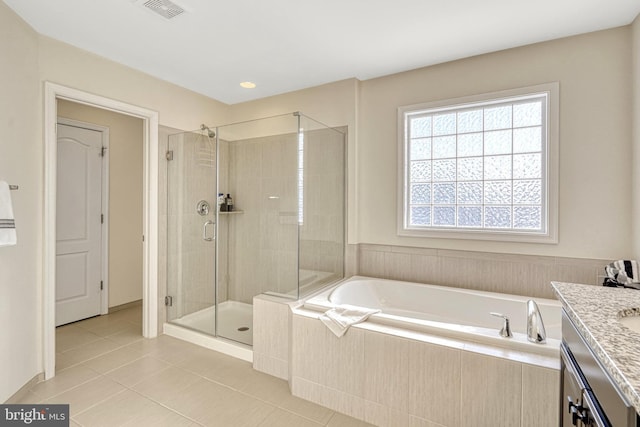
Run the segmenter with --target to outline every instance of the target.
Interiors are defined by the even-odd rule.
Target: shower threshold
[[[248,361],[252,361],[253,355],[251,348],[253,341],[253,305],[235,301],[226,301],[218,305],[218,337],[215,337],[215,317],[216,307],[214,306],[186,315],[169,323],[165,323],[163,329],[165,334],[197,344]]]

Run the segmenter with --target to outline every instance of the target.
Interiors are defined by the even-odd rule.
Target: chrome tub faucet
[[[527,339],[531,342],[539,344],[544,344],[546,341],[546,332],[540,311],[535,301],[533,300],[528,300],[527,305]]]

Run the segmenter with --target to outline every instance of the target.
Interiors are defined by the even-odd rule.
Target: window
[[[399,210],[399,234],[417,236],[551,242],[556,242],[557,132],[557,83],[529,88],[448,101],[399,108],[401,174],[400,181],[402,205]]]

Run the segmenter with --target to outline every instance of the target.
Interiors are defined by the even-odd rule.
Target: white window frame
[[[559,82],[552,82],[538,85],[476,95],[398,107],[397,119],[398,127],[398,190],[397,217],[397,234],[401,236],[431,238],[462,239],[515,242],[558,244],[558,212],[559,102]],[[546,147],[542,149],[543,163],[543,178],[545,185],[542,191],[544,199],[543,220],[546,229],[540,232],[488,229],[472,229],[452,227],[425,227],[415,228],[408,225],[409,196],[408,192],[409,180],[408,137],[407,120],[408,116],[424,110],[465,108],[473,104],[500,102],[508,98],[529,96],[543,93],[547,95]]]

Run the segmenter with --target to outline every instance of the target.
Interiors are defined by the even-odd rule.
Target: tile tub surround
[[[552,281],[580,283],[596,285],[602,283],[603,268],[612,260],[591,259],[494,253],[486,252],[451,250],[370,244],[358,244],[357,249],[349,248],[351,254],[355,250],[358,255],[347,257],[351,264],[346,266],[349,272],[356,270],[358,275],[381,278],[511,294],[552,299],[556,297],[548,284]]]
[[[552,287],[558,298],[562,303],[568,315],[594,353],[598,360],[628,401],[635,407],[636,411],[640,414],[640,366],[637,361],[640,353],[640,335],[624,326],[618,320],[622,317],[636,315],[640,315],[640,290],[590,286],[580,284],[553,282]]]
[[[549,364],[547,358],[440,337],[365,322],[354,326],[341,338],[336,338],[318,319],[319,313],[294,308],[291,327],[291,388],[294,395],[379,426],[401,427],[406,426],[528,426],[535,427],[554,425],[559,418],[559,361]]]

